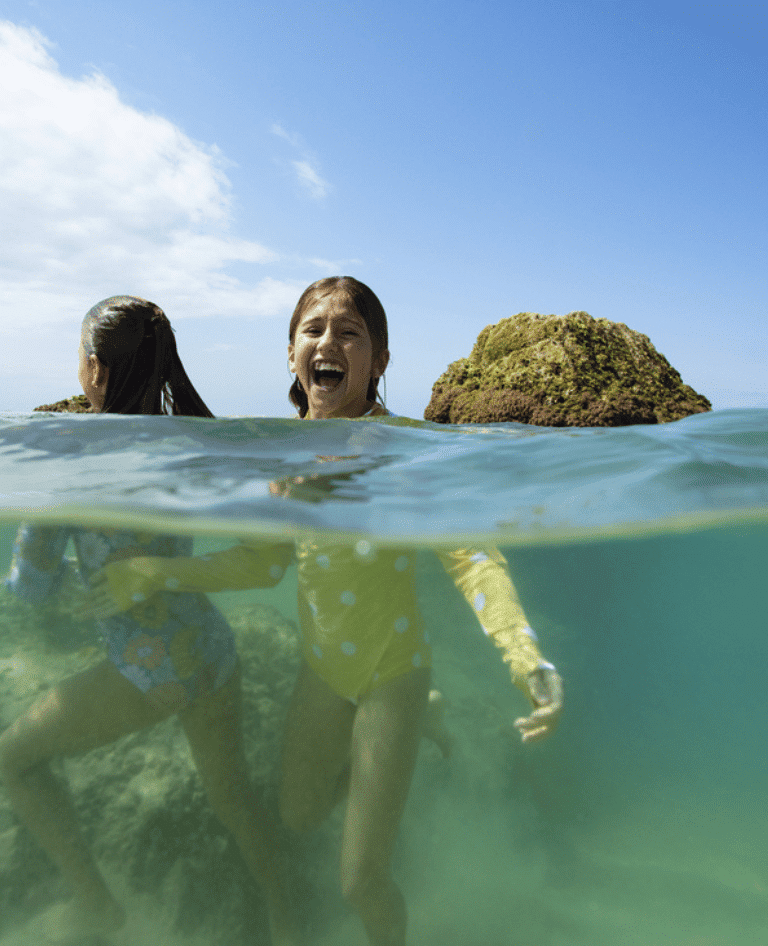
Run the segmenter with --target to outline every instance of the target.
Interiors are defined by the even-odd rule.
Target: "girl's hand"
[[[77,617],[104,620],[120,613],[125,610],[112,596],[109,583],[103,570],[94,573],[91,577],[89,590],[81,595],[74,612]]]
[[[532,703],[536,709],[530,716],[517,719],[514,724],[520,732],[523,743],[540,741],[550,736],[557,727],[562,710],[563,696],[562,680],[553,665],[546,663],[528,675],[527,681]]]

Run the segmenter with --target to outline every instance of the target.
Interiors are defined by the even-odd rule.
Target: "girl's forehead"
[[[320,300],[305,311],[300,320],[299,325],[314,319],[334,321],[349,320],[366,327],[365,322],[359,314],[352,303],[342,297],[331,296]]]

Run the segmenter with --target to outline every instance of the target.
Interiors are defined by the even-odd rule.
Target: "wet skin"
[[[288,347],[290,369],[295,371],[308,399],[307,419],[350,418],[362,416],[372,407],[367,398],[368,385],[371,378],[379,378],[384,373],[389,359],[389,352],[385,350],[376,356],[367,326],[355,309],[342,300],[330,297],[321,301],[303,315],[297,326],[293,341]]]

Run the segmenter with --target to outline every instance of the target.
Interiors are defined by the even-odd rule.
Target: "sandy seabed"
[[[445,653],[436,659],[436,681],[449,697],[448,723],[457,740],[451,759],[443,759],[435,746],[424,743],[394,864],[409,903],[411,946],[765,946],[768,920],[768,872],[760,839],[768,837],[763,791],[733,799],[724,786],[635,774],[622,794],[603,807],[597,799],[580,809],[575,788],[552,792],[553,782],[567,783],[569,776],[551,764],[546,748],[521,749],[510,723],[524,709],[515,693],[484,692],[472,670]],[[269,946],[262,902],[230,841],[206,805],[179,725],[172,721],[63,765],[87,836],[114,891],[129,911],[127,927],[108,939],[82,940],[84,946]],[[272,608],[252,604],[229,611],[243,665],[245,729],[254,780],[274,790],[282,724],[299,659],[295,626]],[[4,727],[52,682],[101,658],[89,629],[73,629],[66,616],[37,613],[5,597],[0,600],[0,718]],[[0,945],[40,946],[33,918],[65,894],[53,869],[8,808],[0,792]],[[338,894],[337,868],[340,816],[338,812],[317,834],[295,842],[296,871],[308,929],[308,946],[365,946],[363,931]],[[68,646],[61,646],[63,624]]]

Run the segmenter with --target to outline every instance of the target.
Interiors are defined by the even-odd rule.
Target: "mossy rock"
[[[453,362],[435,383],[424,419],[440,423],[484,423],[513,421],[542,426],[619,426],[668,422],[711,409],[710,401],[683,383],[680,375],[652,345],[649,338],[620,323],[594,318],[584,312],[574,312],[564,316],[521,313],[482,330],[469,357]]]
[[[70,397],[51,404],[39,406],[33,409],[37,412],[60,412],[83,413],[93,412],[91,406],[85,395],[80,394]]]

